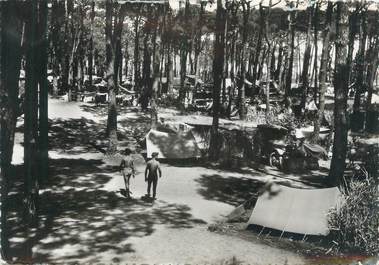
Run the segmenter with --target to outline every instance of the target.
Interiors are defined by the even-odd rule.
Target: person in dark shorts
[[[135,177],[135,173],[134,162],[132,158],[131,153],[132,153],[130,149],[126,148],[124,152],[124,156],[122,158],[120,166],[120,170],[123,176],[124,182],[125,183],[126,197],[130,198],[130,192],[131,194],[130,187],[130,180],[131,176]]]
[[[146,166],[145,173],[145,181],[148,182],[147,193],[148,193],[148,197],[150,197],[150,194],[151,184],[153,184],[153,197],[155,200],[156,195],[156,191],[158,180],[158,172],[159,174],[159,178],[161,178],[162,174],[160,166],[160,164],[156,159],[158,155],[158,153],[153,151],[152,155],[152,159],[148,161]]]

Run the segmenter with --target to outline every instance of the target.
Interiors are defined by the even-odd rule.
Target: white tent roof
[[[266,192],[259,197],[248,223],[258,225],[269,228],[295,233],[311,235],[327,235],[329,232],[327,216],[330,209],[337,206],[340,194],[338,188],[310,189],[299,189],[282,186],[277,185],[275,189]]]
[[[153,151],[158,153],[158,158],[171,159],[184,159],[200,157],[201,153],[199,148],[193,135],[191,131],[180,133],[170,133],[154,130],[150,130],[146,136],[147,157],[151,159]]]

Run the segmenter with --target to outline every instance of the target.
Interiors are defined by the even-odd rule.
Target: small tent
[[[257,225],[286,232],[310,235],[327,235],[329,232],[327,216],[329,210],[337,205],[340,193],[337,187],[318,189],[300,189],[277,185],[276,184],[274,190],[264,192],[258,199],[248,222],[249,225]]]

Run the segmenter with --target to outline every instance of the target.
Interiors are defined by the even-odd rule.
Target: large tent
[[[299,189],[276,185],[272,190],[264,192],[258,199],[253,211],[248,222],[249,225],[256,225],[281,231],[307,235],[327,235],[329,232],[327,217],[330,209],[337,206],[340,194],[339,190],[335,187],[331,188],[315,189]]]
[[[177,133],[173,133],[154,130],[152,129],[147,133],[146,138],[147,157],[150,158],[153,152],[157,152],[159,158],[170,159],[180,159],[197,158],[201,156],[200,150],[193,135],[191,130],[186,131]]]

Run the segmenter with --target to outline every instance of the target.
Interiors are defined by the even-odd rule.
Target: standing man
[[[156,190],[158,179],[158,171],[159,173],[159,178],[161,178],[162,174],[160,167],[160,163],[155,159],[158,155],[158,153],[153,151],[152,155],[152,159],[148,161],[146,166],[145,173],[145,181],[148,182],[147,193],[148,191],[148,197],[150,197],[150,194],[151,184],[153,184],[153,199],[157,198],[156,197]]]
[[[135,177],[135,171],[133,159],[131,155],[132,151],[130,149],[126,148],[124,152],[124,155],[121,161],[120,168],[120,170],[123,176],[125,185],[126,195],[127,198],[130,198],[131,191],[130,190],[130,180],[131,176]]]

